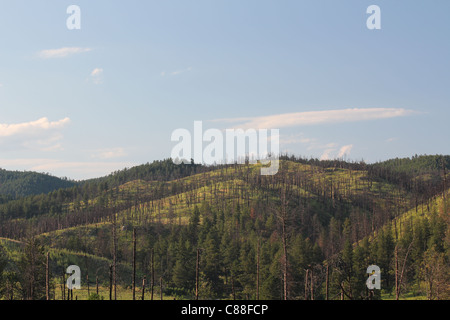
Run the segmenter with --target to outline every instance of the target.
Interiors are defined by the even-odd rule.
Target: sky
[[[287,0],[279,1],[253,0],[105,1],[0,0],[0,167],[9,170],[30,170],[78,180],[102,176],[123,168],[169,158],[176,143],[170,140],[175,129],[183,128],[193,132],[194,121],[202,121],[204,128],[280,129],[280,151],[306,157],[373,162],[419,154],[450,154],[449,134],[450,100],[450,0],[370,0]],[[380,7],[380,29],[369,29],[366,21],[373,15],[366,11],[371,4]],[[73,4],[80,8],[79,30],[67,28],[73,13],[66,10]]]

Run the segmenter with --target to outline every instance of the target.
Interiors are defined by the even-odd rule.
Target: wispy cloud
[[[387,139],[386,138],[386,142],[390,143],[391,142],[395,141],[399,138],[395,137],[391,137]]]
[[[321,152],[320,160],[341,159],[344,157],[349,157],[350,153],[353,148],[353,144],[347,145],[345,145],[339,148],[337,144],[335,143],[328,143],[328,144],[320,146],[315,146],[315,149],[323,150]],[[308,148],[311,149],[313,148]]]
[[[162,71],[160,74],[162,77],[167,76],[173,76],[178,75],[183,73],[192,71],[194,69],[191,67],[189,67],[184,69],[178,70],[171,72]]]
[[[38,53],[39,57],[44,59],[57,58],[62,58],[67,57],[71,55],[87,52],[91,51],[92,49],[91,48],[71,47],[62,47],[64,48],[55,49],[51,49],[43,50]]]
[[[301,132],[297,134],[283,135],[279,137],[279,141],[280,145],[299,144],[308,144],[312,143],[316,141],[316,139],[312,138],[305,137]]]
[[[36,139],[30,138],[32,139],[23,139],[22,146],[28,149],[33,149],[43,151],[45,152],[60,151],[64,149],[61,142],[63,138],[63,135],[55,131],[54,133],[47,135],[41,137]]]
[[[264,128],[268,129],[273,128],[278,128],[326,124],[332,123],[351,122],[373,120],[408,116],[417,112],[401,108],[349,108],[347,109],[302,112],[279,114],[267,116],[239,118],[217,119],[211,121],[220,122],[234,123],[235,128],[239,127],[245,129],[252,128],[257,129]]]
[[[14,124],[0,124],[0,137],[6,137],[21,134],[34,134],[40,131],[43,131],[51,129],[61,128],[70,122],[70,119],[67,117],[63,119],[56,121],[50,122],[46,116],[35,121],[26,122],[22,123]]]
[[[339,158],[343,158],[341,157],[347,156],[349,155],[353,147],[353,145],[346,145],[342,147],[341,147],[337,156]]]
[[[103,82],[103,71],[105,71],[101,68],[95,68],[90,74],[90,80],[95,84],[102,84]]]
[[[320,160],[329,160],[331,156],[331,153],[336,150],[334,149],[326,149],[322,154],[320,157]]]
[[[50,121],[46,117],[33,121],[14,124],[0,124],[0,144],[3,151],[17,150],[22,148],[43,151],[53,151],[62,150],[62,146],[61,141],[63,137],[60,130],[70,123],[70,119],[66,117],[66,118],[56,121]]]
[[[340,147],[339,144],[334,142],[322,143],[316,138],[305,137],[303,133],[298,133],[296,134],[284,135],[280,136],[279,142],[281,146],[296,145],[300,145],[302,153],[306,155],[309,151],[320,155],[319,157],[321,160],[338,159],[349,156],[353,148],[353,144],[344,145]]]
[[[118,148],[105,149],[97,150],[97,152],[91,156],[93,157],[91,158],[104,159],[109,159],[120,158],[126,156],[127,154],[123,148],[118,147]]]
[[[416,111],[399,108],[351,108],[347,109],[303,112],[280,114],[276,115],[256,117],[217,119],[211,121],[216,122],[231,123],[232,128],[253,129],[266,129],[294,127],[318,125],[333,123],[339,123],[363,121],[409,116],[416,113]],[[316,138],[307,137],[302,133],[296,133],[288,135],[280,135],[280,145],[286,147],[292,145],[302,145],[303,153],[312,152],[319,155],[320,159],[324,160],[333,158],[337,159],[339,158],[348,157],[353,149],[353,144],[340,145],[334,142],[325,143]]]

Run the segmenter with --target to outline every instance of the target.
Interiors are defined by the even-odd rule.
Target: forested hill
[[[416,155],[410,158],[397,158],[375,163],[371,167],[373,170],[384,171],[388,174],[392,172],[403,174],[405,176],[414,177],[421,176],[428,179],[435,180],[442,175],[450,170],[450,156],[438,155],[424,155],[418,156]]]
[[[69,188],[74,186],[76,182],[52,176],[52,175],[33,172],[9,171],[0,168],[0,196],[11,198],[17,198],[32,195],[42,194],[42,193],[46,194],[52,191],[64,188]]]
[[[177,165],[170,159],[162,160],[116,171],[106,176],[77,182],[64,178],[55,177],[48,174],[26,171],[8,171],[0,168],[0,199],[14,199],[33,195],[46,194],[59,189],[71,188],[78,185],[92,190],[92,186],[99,186],[104,189],[116,187],[128,182],[136,180],[171,181],[192,175],[217,169],[217,165],[210,167],[194,163]],[[371,164],[366,164],[362,162],[351,162],[339,160],[327,160],[309,159],[284,155],[280,159],[327,168],[334,167],[358,170],[367,170],[371,177],[386,180],[391,183],[400,184],[409,189],[420,186],[417,182],[418,178],[428,184],[439,184],[442,176],[450,171],[450,156],[434,155],[428,155],[414,156],[410,158],[397,158]]]
[[[89,179],[81,182],[81,185],[96,184],[108,185],[110,187],[118,186],[131,181],[142,179],[142,180],[165,181],[169,181],[189,176],[198,173],[211,170],[213,169],[202,165],[196,164],[192,161],[188,164],[183,163],[179,164],[175,164],[172,159],[158,160],[129,168],[125,168],[121,170],[118,170],[104,177]]]
[[[105,177],[81,182],[73,187],[0,203],[0,240],[5,242],[4,254],[0,242],[0,259],[5,256],[4,283],[0,282],[0,296],[17,299],[44,299],[46,285],[45,252],[49,252],[49,267],[54,283],[61,284],[60,277],[69,264],[81,266],[87,279],[99,279],[104,295],[122,288],[124,292],[131,293],[132,277],[139,281],[146,277],[163,283],[157,294],[169,298],[193,298],[197,287],[201,299],[374,299],[420,296],[432,299],[449,298],[450,225],[448,212],[450,205],[449,173],[444,156],[428,156],[370,164],[337,160],[322,161],[283,155],[277,175],[265,176],[260,174],[261,164],[244,164],[209,166],[191,164],[177,165],[169,159],[122,170]],[[366,284],[368,265],[378,265],[381,270],[381,291],[368,292]],[[61,295],[53,290],[51,296],[56,299]]]

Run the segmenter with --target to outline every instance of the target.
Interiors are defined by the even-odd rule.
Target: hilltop
[[[14,199],[31,195],[46,194],[52,191],[64,188],[69,188],[75,186],[77,183],[66,178],[58,178],[48,174],[26,171],[8,171],[0,168],[0,198],[10,198]]]

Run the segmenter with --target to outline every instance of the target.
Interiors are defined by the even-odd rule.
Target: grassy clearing
[[[97,292],[97,287],[95,283],[89,283],[89,289],[86,283],[82,283],[81,289],[73,289],[73,300],[110,300],[110,288],[107,286],[99,286]],[[113,301],[115,296],[117,300],[133,300],[132,290],[130,286],[117,286],[116,295],[114,295],[114,289],[111,295]],[[63,300],[63,287],[60,282],[54,281],[54,289],[52,293],[54,300]],[[138,283],[136,288],[135,295],[135,300],[142,300],[142,284]],[[154,288],[153,295],[153,300],[161,300],[160,290],[159,286]],[[145,287],[144,300],[147,301],[151,301],[151,293],[148,287]],[[176,297],[169,295],[165,295],[163,290],[163,300],[174,300]],[[67,300],[67,289],[66,287],[65,299]],[[98,296],[95,298],[94,293],[96,296],[98,291]]]

